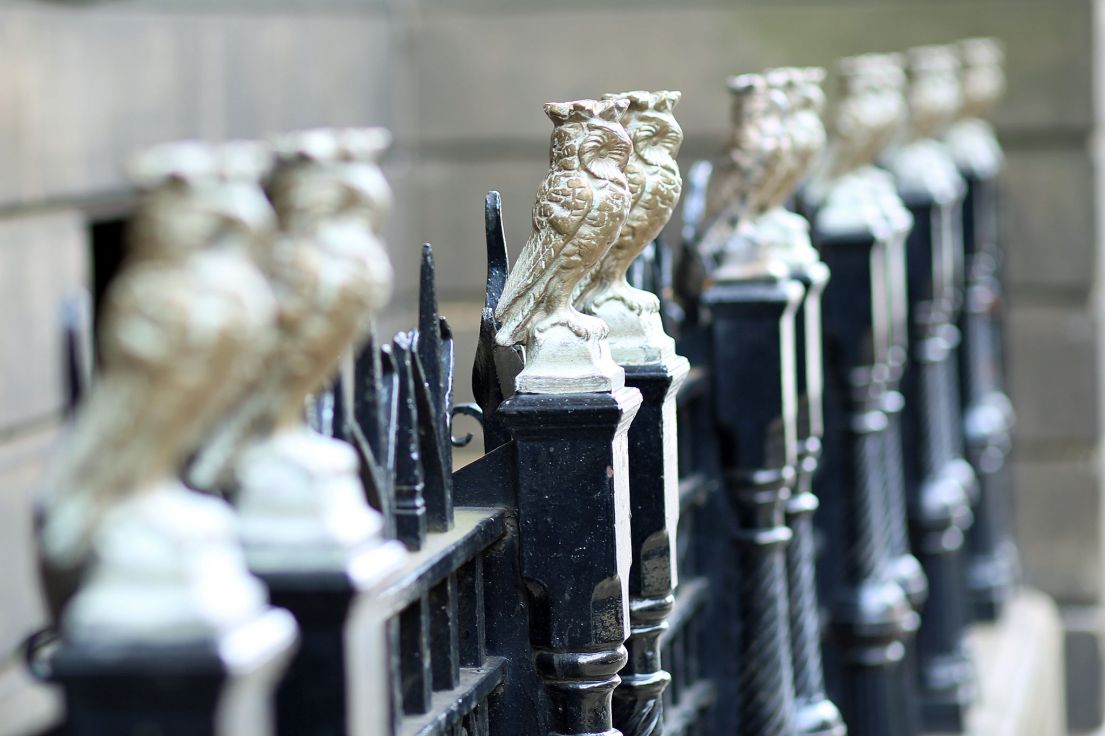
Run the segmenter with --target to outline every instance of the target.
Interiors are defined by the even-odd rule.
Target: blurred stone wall
[[[44,618],[34,585],[30,501],[57,430],[63,401],[59,317],[62,300],[92,283],[91,224],[124,215],[133,201],[119,165],[128,152],[147,144],[184,137],[247,137],[320,124],[383,124],[397,139],[386,166],[397,200],[389,237],[398,281],[383,330],[413,325],[419,244],[434,243],[443,308],[458,335],[458,400],[465,400],[483,284],[482,195],[491,188],[503,193],[508,242],[515,255],[528,234],[529,207],[545,167],[549,126],[540,104],[632,88],[681,88],[685,96],[677,112],[687,134],[682,163],[714,153],[729,124],[725,76],[774,64],[827,64],[840,55],[986,34],[1007,42],[1009,92],[996,117],[1008,154],[1006,224],[1009,251],[1011,392],[1018,408],[1017,503],[1026,581],[1057,597],[1067,614],[1072,726],[1090,726],[1099,707],[1105,522],[1099,461],[1101,401],[1098,204],[1095,170],[1095,7],[1085,0],[795,0],[591,2],[584,0],[125,0],[111,2],[0,0],[0,559],[7,561],[0,591],[0,733],[22,733],[55,711],[49,694],[29,686],[12,651]]]

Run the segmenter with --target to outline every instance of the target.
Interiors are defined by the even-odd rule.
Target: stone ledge
[[[1064,605],[1061,610],[1064,628],[1065,646],[1065,666],[1068,726],[1072,734],[1100,734],[1104,715],[1102,697],[1105,690],[1102,668],[1105,645],[1105,618],[1103,609],[1094,605],[1072,606]]]
[[[969,645],[976,663],[979,685],[977,699],[968,716],[967,736],[1061,736],[1066,733],[1062,622],[1056,604],[1046,595],[1030,589],[1022,589],[1011,601],[1001,621],[996,624],[974,627],[969,636]]]

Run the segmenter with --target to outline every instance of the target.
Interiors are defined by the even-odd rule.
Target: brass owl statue
[[[972,38],[960,42],[954,46],[961,64],[961,82],[963,98],[957,121],[948,129],[945,139],[960,169],[977,178],[993,178],[1003,166],[1004,155],[992,125],[984,118],[1004,93],[1005,81],[1003,66],[1004,53],[999,40],[987,38]]]
[[[782,88],[789,101],[790,113],[786,120],[786,126],[792,144],[791,161],[787,178],[781,181],[773,199],[777,207],[793,195],[796,189],[811,172],[823,153],[827,140],[827,134],[822,117],[825,105],[825,95],[822,87],[826,75],[825,70],[819,67],[788,69],[782,83]]]
[[[343,352],[364,330],[391,293],[391,265],[376,235],[390,209],[390,191],[374,161],[387,144],[387,132],[378,129],[337,131],[318,129],[284,135],[273,141],[281,163],[268,188],[279,218],[280,234],[275,238],[264,266],[279,303],[277,328],[262,371],[208,440],[189,471],[189,480],[197,487],[211,490],[233,488],[235,465],[247,445],[282,428],[300,425],[305,397],[330,379]]]
[[[532,214],[532,233],[508,276],[495,314],[500,325],[495,342],[505,348],[522,344],[525,354],[525,366],[515,379],[514,390],[521,393],[563,393],[609,391],[624,385],[624,371],[611,359],[605,324],[598,318],[582,314],[572,304],[573,293],[583,278],[596,268],[616,240],[626,222],[631,196],[625,170],[634,146],[621,121],[630,103],[626,98],[548,103],[543,109],[554,125],[550,149],[550,166],[537,195]]]
[[[912,217],[900,199],[893,175],[875,165],[890,144],[902,136],[906,121],[903,58],[901,54],[866,54],[841,59],[838,64],[840,87],[830,119],[830,149],[822,167],[808,188],[810,203],[817,203],[817,229],[827,233],[869,232],[894,241],[903,241],[912,226]]]
[[[728,83],[733,103],[733,130],[724,156],[710,167],[698,233],[698,249],[704,255],[717,260],[726,260],[726,252],[738,243],[737,232],[762,213],[766,196],[771,189],[789,152],[790,142],[782,119],[787,102],[780,91],[771,86],[762,74],[745,74],[730,79]]]
[[[274,295],[257,265],[269,245],[276,219],[257,181],[269,165],[268,151],[252,143],[232,143],[213,148],[196,142],[159,146],[136,157],[129,170],[132,178],[144,191],[129,234],[129,252],[119,275],[108,289],[101,335],[102,370],[47,478],[47,498],[41,541],[47,569],[83,569],[79,588],[64,610],[61,627],[68,637],[95,641],[202,638],[254,615],[266,605],[260,584],[248,575],[237,540],[234,516],[224,501],[187,490],[178,480],[182,464],[266,357],[276,311]]]
[[[246,551],[252,570],[325,569],[341,565],[347,558],[378,538],[383,520],[366,504],[354,450],[346,443],[314,432],[304,421],[305,398],[332,378],[343,355],[364,337],[373,318],[390,294],[392,270],[379,233],[390,205],[390,191],[376,162],[390,138],[382,129],[317,129],[280,136],[272,142],[278,162],[268,188],[279,219],[279,231],[274,240],[268,273],[278,304],[276,340],[257,384],[225,420],[209,446],[214,462],[200,464],[215,482],[232,472]]]
[[[630,194],[630,206],[625,224],[611,248],[579,285],[574,302],[583,312],[600,318],[608,325],[611,354],[620,365],[655,363],[674,353],[674,342],[663,331],[659,313],[659,300],[652,293],[632,287],[626,279],[627,270],[640,253],[657,237],[670,218],[682,192],[682,180],[676,158],[683,139],[682,131],[672,112],[681,96],[680,92],[661,91],[657,92],[634,91],[622,94],[607,94],[604,99],[628,99],[630,103],[622,121],[634,146],[625,170]]]
[[[821,87],[825,74],[821,68],[787,68],[768,75],[769,81],[774,83],[786,96],[788,104],[784,125],[790,142],[789,153],[774,184],[774,190],[764,198],[768,209],[754,223],[754,233],[749,239],[756,243],[761,261],[774,259],[788,265],[806,265],[820,260],[810,241],[808,220],[785,207],[785,202],[793,195],[800,182],[806,178],[826,143],[826,132],[821,119],[824,97]]]
[[[963,91],[960,81],[960,62],[954,48],[946,46],[924,46],[911,48],[907,53],[909,80],[907,95],[910,123],[909,132],[911,140],[938,138],[959,114],[963,104]]]
[[[965,184],[950,150],[942,139],[959,113],[963,99],[960,78],[960,63],[954,48],[946,46],[924,46],[911,49],[906,53],[908,82],[905,87],[907,118],[898,145],[892,146],[885,157],[885,165],[893,173],[901,196],[907,201],[924,198],[940,203],[949,203],[963,195]],[[948,258],[953,259],[956,249],[950,248]],[[945,267],[950,271],[955,268],[950,265]]]

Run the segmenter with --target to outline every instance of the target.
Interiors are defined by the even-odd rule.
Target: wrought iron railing
[[[516,390],[527,350],[501,340],[508,260],[498,192],[485,199],[487,275],[479,341],[472,377],[474,404],[453,405],[455,364],[451,329],[438,310],[432,249],[423,246],[417,327],[386,340],[371,334],[307,411],[315,433],[354,449],[363,495],[380,521],[371,543],[332,563],[254,565],[273,605],[291,612],[299,638],[271,609],[256,622],[198,640],[97,642],[37,635],[27,648],[33,672],[66,692],[66,733],[457,735],[744,734],[755,736],[907,736],[931,729],[961,731],[973,684],[962,637],[970,620],[993,620],[1013,588],[1016,566],[1009,519],[1008,457],[1012,413],[1003,391],[1001,280],[996,194],[1000,163],[992,133],[975,117],[956,124],[945,147],[926,129],[884,155],[889,174],[873,162],[897,122],[903,81],[898,58],[855,58],[844,63],[842,100],[891,106],[860,126],[834,125],[828,165],[810,168],[825,134],[801,128],[798,112],[816,112],[821,73],[792,69],[732,81],[738,112],[733,156],[693,168],[684,191],[683,233],[650,240],[628,273],[632,285],[652,293],[675,350],[650,361],[623,360],[624,381],[599,391]],[[668,114],[679,95],[631,93],[632,99],[548,106],[555,125],[598,119],[612,124],[630,103]],[[913,84],[955,71],[947,49],[920,49],[910,59]],[[457,415],[480,422],[484,454],[455,471],[452,451],[475,440],[452,436]],[[967,63],[995,64],[993,44],[971,41],[962,50]],[[292,170],[320,154],[304,148],[286,164]],[[781,133],[757,116],[774,109]]]

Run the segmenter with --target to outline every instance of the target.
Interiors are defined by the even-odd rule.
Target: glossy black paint
[[[679,497],[666,491],[678,483],[677,457],[665,452],[666,444],[675,442],[675,437],[665,438],[666,433],[675,433],[675,397],[687,374],[688,365],[680,360],[674,367],[661,364],[625,366],[627,385],[640,391],[642,403],[628,432],[632,565],[628,579],[631,635],[627,642],[628,662],[620,673],[621,683],[614,692],[614,725],[626,736],[653,736],[661,733],[663,718],[662,696],[672,677],[662,666],[660,638],[669,627],[668,620],[674,605],[676,538],[671,532],[669,519],[678,518]]]

